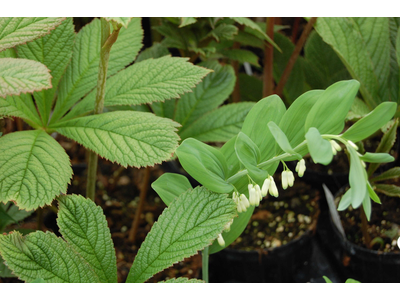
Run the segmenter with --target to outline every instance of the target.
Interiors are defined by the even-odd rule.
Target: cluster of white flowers
[[[282,172],[281,177],[282,187],[284,190],[287,189],[288,186],[292,187],[294,183],[294,177],[293,172],[289,170],[286,170]]]
[[[330,140],[331,145],[332,149],[333,156],[334,155],[338,154],[336,153],[342,150],[340,146],[336,141],[332,140]]]
[[[304,158],[303,160],[302,158],[297,164],[295,169],[298,174],[299,177],[302,177],[303,176],[306,169],[305,162]]]
[[[262,196],[265,197],[268,193],[269,192],[271,196],[278,197],[279,195],[277,187],[274,180],[272,176],[269,175],[265,180],[263,184],[261,192],[262,192]]]

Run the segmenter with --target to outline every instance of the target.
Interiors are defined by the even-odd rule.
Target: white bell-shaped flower
[[[222,236],[222,234],[218,234],[217,240],[219,245],[222,247],[226,246],[225,245],[225,242]]]
[[[271,180],[269,192],[271,196],[278,197],[279,195],[277,187],[274,180],[272,176],[270,178]]]
[[[268,193],[268,191],[270,187],[271,180],[270,177],[272,176],[268,176],[265,180],[262,187],[261,192],[263,197],[265,197]]]
[[[281,175],[281,179],[282,187],[284,190],[287,189],[288,185],[288,175],[287,171],[283,171]]]
[[[294,179],[295,181],[294,175],[292,171],[288,170],[287,172],[287,176],[288,184],[291,188],[294,184]]]
[[[299,177],[302,177],[303,176],[306,169],[305,162],[304,158],[303,160],[302,158],[297,164],[295,169],[298,174]]]

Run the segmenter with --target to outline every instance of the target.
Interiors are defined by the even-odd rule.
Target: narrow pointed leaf
[[[360,159],[366,162],[371,163],[385,163],[392,162],[395,160],[394,157],[387,153],[373,153],[367,152],[362,156],[361,155]]]
[[[38,125],[41,123],[40,118],[34,105],[32,98],[30,94],[22,94],[19,96],[8,96],[5,98],[0,98],[0,115],[5,116],[18,117],[23,119],[32,126],[34,124]]]
[[[242,132],[240,132],[237,137],[235,144],[235,148],[236,154],[238,158],[248,171],[250,177],[260,185],[268,176],[268,172],[257,167],[259,160],[261,156],[260,151],[256,144],[245,134]]]
[[[296,99],[290,106],[283,116],[278,124],[281,129],[287,137],[292,147],[296,147],[297,145],[304,141],[304,137],[305,133],[304,127],[307,115],[306,115],[317,101],[324,91],[322,90],[313,90],[305,93]]]
[[[128,105],[135,105],[167,100],[173,98],[178,98],[183,94],[192,90],[210,70],[198,67],[188,62],[188,58],[181,58],[166,56],[158,59],[149,59],[133,65],[120,72],[108,80],[104,102],[105,106]],[[96,89],[77,105],[67,117],[69,119],[74,116],[92,111],[94,108],[96,93]]]
[[[392,197],[400,197],[400,187],[396,185],[388,184],[376,184],[374,185],[376,191]]]
[[[0,51],[3,51],[4,49],[14,47],[14,46],[28,42],[47,34],[62,22],[64,18],[51,18],[39,17],[35,18],[17,17],[10,17],[6,18],[2,17],[4,18],[0,18]]]
[[[367,182],[367,186],[368,192],[369,197],[375,202],[379,204],[381,204],[380,198],[379,197],[376,193],[373,188],[370,184],[371,183]]]
[[[34,60],[42,63],[47,66],[51,73],[52,78],[51,81],[53,88],[34,93],[35,102],[37,105],[43,120],[44,125],[47,125],[55,94],[59,81],[71,59],[75,36],[74,27],[72,22],[72,18],[68,18],[48,35],[34,41],[30,42],[25,45],[21,45],[17,47],[18,57]]]
[[[319,163],[327,165],[331,162],[333,158],[332,147],[329,141],[322,138],[319,132],[316,128],[312,127],[308,131],[305,136],[307,141],[307,145],[310,152],[312,158],[315,163]]]
[[[348,208],[352,203],[352,193],[351,188],[346,191],[346,192],[342,197],[340,201],[337,209],[338,211],[342,211]]]
[[[321,134],[338,134],[344,129],[344,121],[351,107],[360,85],[356,80],[349,80],[347,81],[341,81],[334,84],[327,88],[321,95],[318,100],[313,106],[309,112],[305,124],[305,131],[312,127],[316,127]]]
[[[353,125],[343,134],[343,138],[356,142],[363,140],[368,137],[374,133],[387,123],[393,117],[396,112],[397,108],[397,104],[392,102],[385,102],[377,106],[374,110],[358,121]]]
[[[26,59],[8,58],[2,58],[0,61],[0,97],[5,97],[8,95],[19,95],[22,93],[30,93],[35,91],[39,91],[43,89],[47,89],[52,87],[51,82],[51,76],[49,71],[46,66],[41,63]]]
[[[382,181],[390,179],[400,178],[400,167],[395,167],[386,171],[375,177],[374,177],[370,180],[371,182]]]
[[[89,24],[82,28],[76,36],[71,62],[68,66],[65,73],[60,82],[58,98],[52,118],[51,123],[55,122],[59,119],[82,97],[96,87],[100,55],[101,33],[100,19],[95,19]],[[143,31],[141,28],[141,18],[134,18],[129,24],[127,29],[121,28],[118,38],[111,50],[107,74],[109,76],[113,75],[133,61],[142,46]]]
[[[226,224],[236,216],[236,207],[233,200],[224,195],[211,192],[203,187],[199,187],[191,191],[184,193],[165,210],[154,225],[141,246],[135,259],[130,272],[128,275],[127,282],[144,282],[155,274],[172,265],[182,260],[195,254],[211,243],[223,229]]]
[[[193,178],[212,191],[219,193],[228,193],[232,191],[233,186],[225,181],[227,174],[227,167],[226,162],[222,154],[217,150],[212,147],[192,138],[188,138],[182,142],[176,151],[176,153],[182,166]]]
[[[100,281],[104,283],[109,282],[117,283],[117,272],[115,251],[106,219],[101,208],[92,201],[79,195],[69,195],[58,197],[59,205],[59,209],[57,223],[64,238],[73,250],[81,255],[83,259],[87,262],[97,275]]]
[[[355,149],[351,146],[347,146],[350,156],[350,160],[349,183],[352,191],[351,195],[353,208],[360,206],[364,199],[367,192],[367,183],[366,172],[362,165],[358,155]]]
[[[74,140],[105,158],[113,162],[117,162],[123,166],[133,166],[137,167],[152,166],[170,158],[177,147],[179,138],[175,131],[179,125],[171,120],[158,117],[150,113],[134,111],[117,111],[78,118],[68,121],[58,123],[53,126],[54,130]]]
[[[302,156],[295,152],[290,144],[290,143],[287,137],[284,132],[280,129],[278,125],[272,121],[268,123],[268,127],[270,130],[280,148],[284,151],[293,155],[296,155],[301,160]]]
[[[369,193],[366,193],[364,199],[362,203],[363,209],[367,218],[368,221],[370,221],[372,209],[371,205],[371,201],[369,195]]]
[[[54,198],[61,193],[65,193],[72,174],[69,158],[62,147],[51,137],[43,131],[39,130],[33,131],[22,131],[11,133],[1,137],[0,142],[0,177],[0,201],[5,202],[14,201],[19,208],[29,210],[38,208],[51,203]]]
[[[235,76],[233,68],[228,65],[223,66],[216,62],[208,62],[200,64],[203,67],[214,70],[214,71],[206,76],[203,81],[194,88],[192,93],[188,93],[182,96],[178,101],[174,120],[183,125],[180,131],[182,131],[200,117],[216,108],[226,100],[233,90],[235,83]]]
[[[187,26],[191,24],[193,24],[197,22],[196,18],[192,17],[182,17],[181,20],[181,22],[179,26],[180,28],[183,27]]]
[[[188,179],[184,176],[179,174],[169,173],[165,173],[160,176],[157,180],[152,183],[151,186],[157,193],[165,204],[169,206],[171,202],[177,198],[183,193],[187,191],[193,189]]]
[[[254,105],[255,103],[247,102],[238,103],[225,105],[204,115],[188,126],[179,133],[182,139],[192,137],[205,142],[225,142],[227,141],[239,132],[242,127],[245,118],[250,110]]]
[[[50,232],[45,233],[40,231],[35,232],[23,237],[20,233],[15,231],[6,235],[0,235],[0,253],[8,265],[19,278],[27,282],[31,282],[39,278],[43,278],[46,282],[71,283],[87,283],[99,281],[96,275],[78,254],[73,251],[63,239],[56,237],[56,235]]]

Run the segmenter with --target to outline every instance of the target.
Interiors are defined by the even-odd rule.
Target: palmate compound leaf
[[[115,252],[109,228],[101,207],[95,205],[94,202],[79,195],[58,196],[59,206],[59,210],[57,222],[61,233],[71,248],[81,256],[91,267],[99,278],[101,282],[117,282],[117,273]]]
[[[59,119],[82,97],[96,87],[97,81],[100,55],[101,33],[100,19],[95,19],[89,24],[82,28],[76,36],[71,62],[68,66],[65,73],[60,81],[58,97],[52,118],[51,123],[55,122]],[[141,27],[141,18],[133,18],[129,24],[127,29],[121,28],[117,41],[112,45],[109,62],[107,76],[111,76],[128,65],[134,60],[142,45],[143,31]]]
[[[18,57],[37,61],[42,63],[47,66],[51,73],[52,78],[51,81],[53,87],[51,89],[39,91],[34,93],[34,98],[43,121],[43,125],[47,125],[54,98],[58,84],[65,70],[71,59],[75,36],[74,26],[71,18],[68,18],[49,34],[26,44],[17,46]]]
[[[10,269],[22,280],[30,283],[38,278],[43,278],[46,282],[71,283],[82,283],[99,282],[99,278],[86,262],[61,238],[50,232],[45,233],[40,230],[23,237],[21,233],[15,231],[6,235],[0,235],[0,253]]]
[[[137,167],[152,166],[155,164],[171,158],[172,154],[178,146],[179,137],[176,133],[176,128],[180,125],[172,120],[158,117],[150,113],[135,111],[117,111],[96,115],[92,115],[71,120],[55,124],[52,128],[63,135],[75,140],[79,143],[95,152],[101,156],[111,161],[116,162],[126,167],[127,165]]]
[[[54,198],[61,193],[65,193],[72,174],[69,157],[64,150],[55,140],[42,130],[35,130],[33,131],[22,131],[11,133],[1,137],[0,144],[0,201],[5,203],[9,201],[14,201],[19,208],[29,210],[38,208],[51,203]]]
[[[45,35],[49,33],[53,29],[61,23],[65,18],[52,18],[38,17],[34,18],[18,17],[9,17],[7,18],[0,18],[0,51],[3,51],[4,49],[14,47],[14,46],[28,42]]]
[[[236,215],[236,206],[232,199],[228,198],[226,194],[220,194],[211,192],[203,187],[198,187],[191,191],[188,191],[179,196],[177,200],[173,201],[170,205],[162,214],[154,225],[141,246],[135,259],[126,282],[144,282],[155,274],[172,265],[182,260],[195,254],[200,250],[211,244],[223,230],[225,225],[233,219]]]
[[[187,62],[188,58],[181,58],[166,56],[156,59],[149,59],[133,65],[120,72],[114,76],[108,79],[106,89],[104,104],[105,106],[128,105],[135,105],[163,101],[173,98],[177,98],[181,95],[192,90],[211,70],[193,65],[192,63]],[[96,91],[94,90],[71,110],[71,112],[66,116],[65,120],[92,111],[95,103]]]
[[[0,58],[0,97],[4,98],[8,95],[20,95],[20,93],[24,93],[38,91],[44,89],[52,88],[51,81],[51,77],[50,72],[44,64],[27,59],[9,58]]]

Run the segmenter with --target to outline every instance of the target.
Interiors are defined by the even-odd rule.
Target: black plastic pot
[[[400,253],[393,253],[371,250],[354,244],[345,238],[332,219],[332,215],[327,215],[324,225],[329,227],[321,236],[321,230],[318,230],[318,234],[321,238],[322,242],[329,251],[337,266],[341,269],[340,273],[346,278],[352,278],[365,283],[389,283],[400,282]]]
[[[246,251],[227,248],[210,256],[210,263],[209,272],[210,282],[221,283],[231,282],[250,283],[258,283],[262,282],[279,283],[307,282],[309,277],[309,262],[311,258],[313,248],[312,241],[315,230],[307,230],[302,236],[282,246],[266,251]]]

